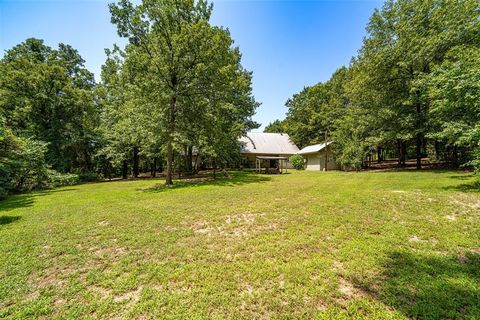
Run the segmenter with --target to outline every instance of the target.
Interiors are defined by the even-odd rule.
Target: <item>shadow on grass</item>
[[[7,211],[12,210],[17,208],[28,207],[32,206],[34,201],[32,196],[28,194],[22,194],[20,195],[15,195],[8,197],[0,202],[0,211]]]
[[[9,224],[14,222],[20,219],[22,217],[18,216],[0,216],[0,226],[3,225]]]
[[[448,176],[448,178],[456,180],[460,180],[464,181],[467,180],[471,180],[474,175],[470,174],[470,175],[461,174],[463,175],[454,175]]]
[[[144,189],[141,189],[141,191],[152,192],[161,192],[169,190],[188,188],[191,188],[199,186],[234,186],[247,184],[252,183],[258,183],[271,181],[271,177],[264,175],[259,175],[254,173],[244,172],[234,172],[230,173],[231,177],[226,177],[220,174],[215,180],[210,174],[205,176],[179,180],[175,180],[173,186],[167,186],[163,184],[158,184],[152,187]]]
[[[383,266],[384,272],[381,278],[376,281],[377,285],[363,284],[358,280],[356,284],[377,300],[381,301],[409,318],[420,319],[480,319],[480,254],[471,252],[457,256],[435,256],[404,252],[392,252]]]
[[[367,169],[359,172],[365,172],[382,173],[386,172],[405,173],[425,173],[446,174],[444,173],[458,174],[458,176],[450,176],[453,177],[460,177],[473,172],[470,170],[461,169],[447,168],[427,168],[417,169],[414,167],[393,167],[395,168],[379,169],[373,169],[371,170]]]
[[[480,179],[476,179],[478,180],[474,180],[467,183],[463,183],[456,185],[451,186],[447,186],[442,189],[447,190],[455,191],[468,192],[480,192]],[[464,179],[458,178],[461,180],[467,180],[469,179]]]
[[[19,208],[30,207],[32,206],[34,202],[36,197],[44,196],[56,193],[77,190],[73,188],[68,188],[66,189],[57,189],[45,190],[30,192],[22,194],[17,194],[9,196],[5,199],[0,201],[0,211],[8,211]]]

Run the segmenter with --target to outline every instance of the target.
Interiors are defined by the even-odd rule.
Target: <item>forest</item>
[[[203,0],[145,0],[137,6],[127,0],[109,4],[111,19],[120,36],[129,40],[124,48],[115,45],[106,50],[107,58],[102,68],[101,80],[97,82],[76,49],[61,42],[57,48],[48,47],[41,39],[30,38],[6,51],[0,61],[0,197],[15,192],[115,177],[138,177],[141,172],[149,172],[154,178],[158,171],[164,171],[167,185],[173,184],[173,173],[192,173],[197,170],[199,157],[217,167],[228,167],[240,159],[239,137],[261,125],[251,119],[259,105],[252,93],[252,73],[242,66],[240,49],[235,46],[228,30],[209,23],[213,6]],[[288,109],[286,118],[269,124],[265,132],[287,132],[299,147],[332,139],[332,148],[338,162],[347,168],[361,169],[368,159],[398,159],[398,166],[404,166],[407,159],[416,159],[416,167],[422,168],[422,158],[456,167],[480,167],[480,8],[478,0],[389,0],[371,16],[362,46],[349,65],[339,68],[328,81],[305,88],[285,102]]]
[[[285,102],[288,109],[286,119],[273,121],[266,127],[265,132],[286,132],[299,147],[333,140],[332,149],[337,159],[344,167],[358,169],[365,167],[372,159],[379,161],[396,159],[399,166],[405,166],[407,159],[415,159],[416,168],[421,168],[425,158],[430,163],[438,163],[452,167],[480,168],[480,3],[475,0],[399,0],[386,2],[381,10],[376,10],[370,18],[362,46],[349,65],[339,68],[329,80],[305,88]]]

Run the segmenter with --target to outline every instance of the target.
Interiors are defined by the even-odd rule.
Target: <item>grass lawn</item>
[[[0,318],[101,318],[236,319],[353,318],[406,319],[480,318],[480,197],[471,174],[445,171],[353,172],[298,172],[274,176],[234,173],[234,178],[196,184],[184,184],[165,189],[155,188],[162,180],[120,181],[81,185],[14,196],[0,203]]]

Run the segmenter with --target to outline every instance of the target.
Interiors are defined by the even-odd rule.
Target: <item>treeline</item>
[[[56,50],[47,46],[39,39],[29,39],[7,51],[0,62],[0,197],[12,192],[102,178],[136,176],[142,171],[150,171],[154,177],[158,170],[166,170],[166,184],[171,184],[174,171],[194,173],[198,158],[222,166],[239,158],[240,145],[237,138],[258,125],[251,119],[258,105],[252,94],[250,73],[240,63],[241,55],[226,29],[209,24],[212,6],[205,1],[181,0],[145,0],[139,6],[125,0],[109,6],[113,23],[117,26],[119,35],[128,39],[127,47],[107,50],[107,60],[102,67],[101,82],[96,83],[93,74],[85,68],[83,59],[73,47],[61,43]]]
[[[382,160],[396,156],[399,166],[405,166],[406,159],[415,158],[417,168],[422,168],[422,158],[427,157],[434,162],[443,162],[455,167],[464,166],[480,166],[480,2],[476,0],[391,0],[386,2],[381,10],[376,10],[370,19],[362,47],[348,67],[343,67],[336,71],[328,81],[306,88],[287,101],[288,112],[286,118],[269,124],[266,128],[266,132],[287,132],[300,147],[329,140],[335,142],[332,146],[338,161],[346,167],[359,169],[372,159]]]

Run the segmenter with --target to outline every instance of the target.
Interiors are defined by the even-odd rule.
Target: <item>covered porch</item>
[[[288,161],[288,157],[276,156],[256,156],[256,167],[255,169],[257,173],[274,174],[280,174],[287,173]]]

